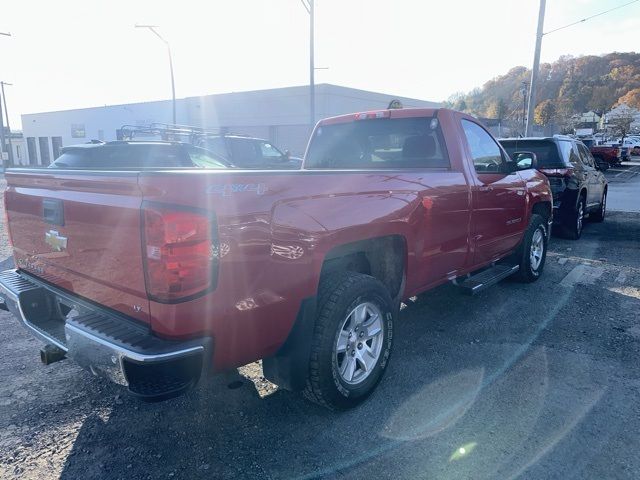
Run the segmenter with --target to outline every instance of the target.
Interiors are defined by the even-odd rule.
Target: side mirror
[[[284,154],[284,158],[287,160],[290,160],[291,154],[289,150],[285,150]]]
[[[526,151],[520,151],[512,153],[512,158],[516,166],[516,170],[538,169],[537,157],[535,153]]]

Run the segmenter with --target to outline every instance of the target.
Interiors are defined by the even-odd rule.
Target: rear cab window
[[[449,168],[450,164],[438,120],[433,117],[417,117],[413,118],[378,118],[355,120],[350,122],[324,125],[317,127],[313,135],[305,160],[305,168],[312,169],[385,169],[408,168]]]

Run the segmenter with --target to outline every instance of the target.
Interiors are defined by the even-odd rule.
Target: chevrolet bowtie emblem
[[[61,252],[67,248],[67,237],[61,236],[58,231],[52,230],[45,233],[45,242],[55,251]]]

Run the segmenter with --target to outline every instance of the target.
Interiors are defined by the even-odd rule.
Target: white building
[[[630,128],[630,132],[640,132],[640,111],[625,104],[622,104],[617,106],[608,112],[604,117],[604,122],[606,126],[609,122],[618,118],[631,118]]]
[[[267,139],[283,150],[288,149],[295,155],[303,155],[310,131],[309,120],[309,88],[305,86],[210,95],[201,97],[189,97],[176,100],[176,123],[208,128],[221,128],[231,133],[245,134]],[[21,164],[47,165],[57,157],[61,147],[90,141],[94,139],[108,141],[116,140],[116,132],[124,125],[147,125],[151,123],[172,123],[172,105],[170,101],[161,101],[29,114],[22,115],[23,133],[27,148],[26,155],[22,155]],[[399,99],[405,107],[439,107],[439,103],[367,91],[327,84],[318,84],[316,88],[316,119],[354,112],[387,108],[391,100]]]

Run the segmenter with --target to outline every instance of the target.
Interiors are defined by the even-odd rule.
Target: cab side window
[[[502,151],[494,139],[481,127],[476,123],[463,119],[462,124],[466,139],[470,149],[476,172],[481,173],[494,173],[502,171],[505,160],[502,155]]]
[[[580,157],[584,165],[592,168],[596,168],[595,167],[594,161],[592,156],[588,150],[584,145],[577,144],[578,150],[580,154]]]
[[[583,165],[579,155],[577,145],[567,140],[560,140],[559,144],[563,159],[565,164],[568,162],[576,168],[580,170],[583,169]]]

